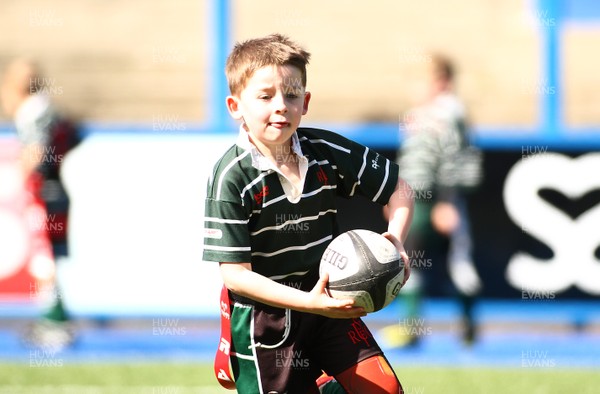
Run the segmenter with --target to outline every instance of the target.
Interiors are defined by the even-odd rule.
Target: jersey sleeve
[[[204,237],[203,260],[221,262],[251,262],[251,254],[250,236],[248,227],[249,219],[249,214],[240,197],[239,188],[236,184],[234,175],[220,184],[219,191],[210,178],[207,190],[207,196],[205,202],[204,227]]]
[[[397,184],[399,171],[397,164],[372,149],[332,132],[329,144],[324,144],[329,150],[337,168],[338,178],[337,191],[340,196],[348,198],[358,194],[382,205],[387,204]]]

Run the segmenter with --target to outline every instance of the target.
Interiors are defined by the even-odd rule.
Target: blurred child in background
[[[60,178],[60,170],[65,154],[79,142],[79,135],[74,124],[55,109],[51,102],[48,87],[34,62],[18,58],[9,64],[4,73],[0,89],[0,96],[4,112],[13,120],[21,147],[20,161],[24,182],[32,201],[32,205],[42,209],[30,210],[32,218],[28,218],[29,224],[41,232],[40,238],[46,238],[34,242],[32,247],[40,249],[40,245],[51,243],[51,250],[33,250],[30,265],[30,270],[37,283],[31,285],[32,295],[50,296],[51,305],[38,322],[25,332],[24,338],[30,346],[61,348],[72,343],[74,336],[69,316],[66,311],[56,279],[55,262],[67,256],[67,242],[66,237],[69,200]]]
[[[438,261],[444,263],[461,303],[463,330],[462,339],[470,344],[475,338],[475,324],[472,313],[474,298],[482,287],[472,256],[472,242],[467,205],[468,194],[480,184],[481,170],[480,152],[469,143],[469,139],[465,108],[462,102],[455,92],[453,84],[455,71],[452,62],[444,56],[432,55],[427,65],[426,75],[417,95],[418,105],[404,116],[405,138],[398,153],[398,161],[401,177],[409,183],[413,189],[415,204],[414,218],[406,246],[415,275],[400,294],[407,305],[407,314],[399,328],[385,329],[385,336],[390,344],[400,346],[418,342],[421,327],[414,327],[424,324],[419,320],[422,294],[424,286],[440,285],[433,276]]]

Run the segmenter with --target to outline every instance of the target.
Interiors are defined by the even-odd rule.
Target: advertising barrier
[[[69,226],[69,258],[59,264],[58,273],[67,306],[75,315],[218,315],[218,298],[221,282],[217,264],[202,261],[204,194],[208,177],[215,161],[235,140],[235,134],[207,135],[93,134],[65,158],[62,176],[71,198]],[[485,177],[483,185],[470,199],[476,265],[484,285],[483,297],[512,298],[535,297],[588,298],[600,295],[600,171],[600,153],[543,151],[485,150]],[[4,300],[31,302],[30,246],[24,219],[16,204],[18,184],[8,187],[11,171],[5,152],[1,168],[3,176],[1,197],[2,253],[0,297]],[[339,215],[342,228],[368,227],[378,231],[385,230],[380,208],[363,199],[340,200]],[[441,284],[431,296],[446,295]],[[382,149],[382,154],[393,158],[394,151]],[[443,270],[443,264],[433,264],[432,270]],[[3,153],[11,145],[3,140]]]

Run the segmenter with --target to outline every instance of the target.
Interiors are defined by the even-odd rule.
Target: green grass
[[[223,393],[232,392],[220,388],[213,377],[212,366],[208,364],[157,363],[116,364],[86,364],[56,363],[51,366],[32,366],[28,364],[6,363],[0,365],[0,394],[202,394]],[[407,394],[434,394],[439,393],[482,394],[509,393],[530,394],[573,393],[582,394],[599,392],[600,382],[600,372],[596,370],[573,370],[553,368],[529,369],[417,367],[396,366],[396,370]]]
[[[571,370],[552,368],[541,369],[465,368],[453,368],[433,367],[411,368],[397,367],[396,371],[405,389],[405,394],[432,394],[437,393],[452,394],[456,393],[491,394],[511,393],[520,394],[558,394],[575,393],[579,394],[599,392],[600,374],[598,370]]]

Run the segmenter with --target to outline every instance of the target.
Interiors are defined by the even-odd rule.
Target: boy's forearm
[[[249,269],[249,264],[243,263],[221,263],[221,271],[225,284],[229,290],[241,296],[246,297],[265,304],[281,308],[288,308],[300,311],[309,311],[309,293],[291,287],[285,286],[274,281]]]
[[[387,205],[389,215],[388,232],[395,236],[399,241],[404,242],[408,234],[413,214],[413,196],[414,194],[412,188],[403,179],[399,178],[397,184],[396,189],[390,198]]]

